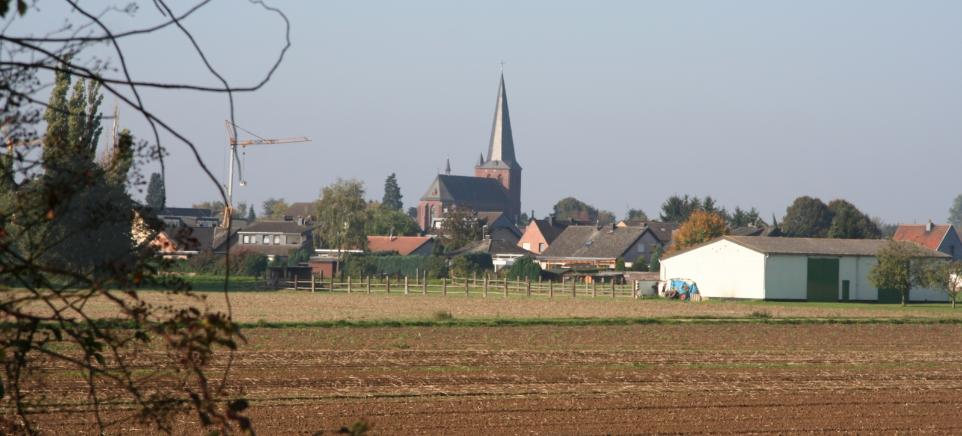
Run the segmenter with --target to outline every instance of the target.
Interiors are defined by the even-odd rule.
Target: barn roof
[[[761,236],[724,236],[708,242],[665,256],[666,259],[688,252],[721,240],[727,240],[757,252],[765,254],[827,256],[873,256],[890,241],[878,239],[850,239],[816,238],[771,237]],[[930,257],[949,257],[941,252],[925,249],[924,253]]]

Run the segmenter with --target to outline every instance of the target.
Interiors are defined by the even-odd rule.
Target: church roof
[[[510,203],[502,186],[496,179],[479,177],[448,175],[441,174],[437,176],[421,199],[422,201],[431,200],[454,203],[459,205],[466,206],[477,212],[484,211],[501,211]]]
[[[503,73],[500,78],[496,107],[493,122],[488,152],[487,161],[483,162],[479,167],[486,168],[504,168],[508,167],[521,168],[516,160],[505,86]]]

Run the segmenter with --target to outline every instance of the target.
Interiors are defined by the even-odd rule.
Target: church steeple
[[[505,86],[503,72],[500,77],[496,106],[492,128],[487,159],[487,163],[503,162],[513,167],[519,166],[516,160]]]
[[[451,168],[450,161],[449,157],[446,161],[445,173],[446,175],[450,175],[451,173]]]

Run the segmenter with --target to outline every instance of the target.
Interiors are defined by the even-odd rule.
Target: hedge
[[[423,275],[427,273],[429,278],[440,278],[447,277],[447,263],[445,257],[435,256],[411,256],[368,254],[350,254],[345,257],[341,271],[344,276],[360,277],[384,275],[413,277],[417,274]]]

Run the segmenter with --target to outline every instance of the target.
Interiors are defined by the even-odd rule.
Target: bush
[[[178,272],[193,273],[211,275],[224,275],[228,269],[224,255],[215,254],[209,251],[204,251],[193,256],[186,260],[179,260],[172,264],[172,270]],[[231,253],[229,270],[232,275],[261,276],[267,268],[268,264],[266,256],[255,252],[239,250]]]
[[[618,257],[616,260],[615,265],[615,271],[624,271],[626,270],[625,263],[624,259],[622,257]]]
[[[446,261],[443,257],[435,256],[411,256],[368,254],[350,254],[345,257],[341,271],[344,276],[361,277],[381,275],[404,276],[412,277],[419,273],[422,277],[426,273],[429,278],[440,278],[447,277],[448,270]]]
[[[476,273],[481,274],[487,271],[493,270],[493,262],[490,254],[484,253],[469,253],[452,258],[450,266],[450,272],[453,277],[468,277]]]
[[[648,259],[646,259],[644,255],[639,255],[633,263],[632,268],[634,271],[645,272],[649,271]]]
[[[515,260],[510,269],[508,270],[507,277],[512,280],[522,280],[527,279],[533,281],[537,280],[540,276],[542,271],[540,266],[531,256],[523,256]]]
[[[654,252],[651,257],[648,270],[651,271],[660,271],[660,259],[662,255],[663,251],[661,247],[656,247]]]

